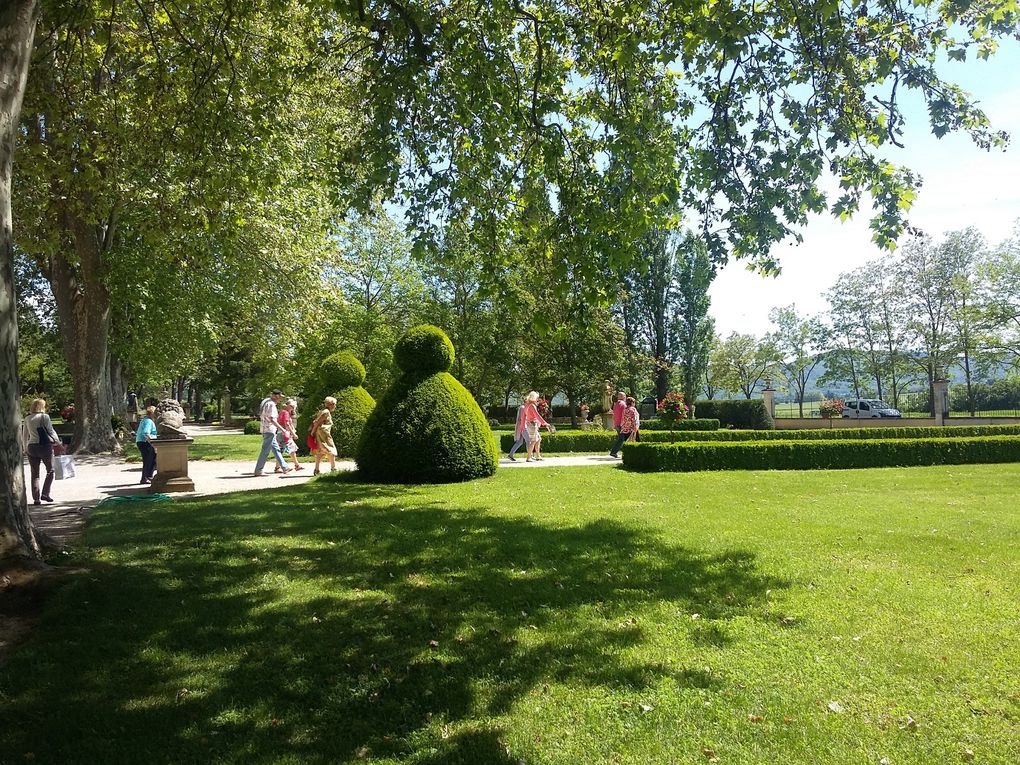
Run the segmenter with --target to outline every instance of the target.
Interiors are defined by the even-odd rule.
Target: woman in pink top
[[[293,460],[294,470],[303,470],[298,460],[295,423],[296,405],[296,399],[290,398],[278,413],[278,422],[280,426],[277,436],[282,453],[285,457],[289,456]],[[275,472],[282,472],[281,468],[277,466]]]
[[[554,429],[538,412],[536,403],[540,397],[536,391],[532,391],[526,396],[523,417],[524,426],[527,431],[528,443],[527,462],[531,462],[533,458],[537,461],[541,461],[540,450],[541,437],[539,433],[539,426],[545,426],[548,432],[553,433]]]

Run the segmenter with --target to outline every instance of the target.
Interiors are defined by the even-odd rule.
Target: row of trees
[[[829,309],[819,316],[801,316],[793,305],[771,311],[774,331],[762,337],[737,334],[716,342],[702,389],[711,398],[719,388],[751,397],[767,375],[781,380],[794,399],[802,404],[809,387],[845,386],[855,397],[877,396],[899,407],[907,392],[921,387],[929,392],[925,399],[930,407],[932,382],[959,373],[965,392],[965,408],[973,414],[979,407],[974,384],[1012,369],[1020,372],[1020,221],[1013,236],[992,248],[975,228],[947,233],[940,241],[923,234],[912,235],[895,254],[890,253],[839,276],[836,285],[826,293]],[[824,374],[816,374],[824,363]]]

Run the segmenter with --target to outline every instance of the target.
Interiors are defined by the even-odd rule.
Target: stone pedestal
[[[762,395],[765,406],[770,415],[774,418],[775,416],[775,408],[774,399],[775,389],[771,388],[771,386],[767,386],[762,391]]]
[[[188,449],[194,438],[170,439],[161,439],[157,438],[150,441],[156,452],[156,473],[150,486],[150,491],[160,493],[183,492],[195,492],[195,484],[188,474]]]
[[[933,382],[933,407],[936,426],[940,426],[945,425],[949,415],[949,380],[943,379],[938,379]]]
[[[602,425],[604,430],[614,430],[613,423],[613,416],[611,411],[598,415],[602,418]]]

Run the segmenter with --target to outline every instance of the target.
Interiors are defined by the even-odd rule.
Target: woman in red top
[[[533,458],[537,461],[541,461],[539,426],[545,426],[550,433],[554,432],[553,428],[538,412],[536,403],[540,397],[536,391],[532,391],[526,396],[523,417],[524,425],[528,435],[528,449],[526,462],[530,462]]]
[[[282,453],[292,459],[295,471],[303,469],[298,460],[295,424],[296,400],[291,397],[278,413],[277,419],[280,426],[277,436]],[[281,468],[277,466],[275,472],[282,472]]]

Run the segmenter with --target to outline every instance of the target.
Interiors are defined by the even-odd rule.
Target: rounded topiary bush
[[[438,327],[426,324],[415,327],[402,336],[397,343],[393,353],[394,361],[402,373],[429,374],[448,371],[452,366],[455,356],[455,351],[452,343],[446,334]]]
[[[305,386],[308,394],[297,423],[299,448],[302,452],[307,451],[305,440],[312,423],[323,407],[323,401],[326,396],[332,396],[337,399],[337,406],[332,414],[333,424],[332,435],[339,457],[354,457],[363,426],[376,404],[374,399],[362,386],[366,374],[364,366],[352,353],[341,352],[332,355],[323,360],[314,378]]]
[[[361,386],[364,382],[366,375],[365,366],[350,352],[338,352],[327,357],[322,361],[317,371],[316,380],[319,388],[323,390],[334,391],[344,388]]]
[[[259,435],[261,432],[261,420],[249,420],[244,424],[243,431],[244,435]]]
[[[440,329],[426,325],[412,330],[399,341],[394,354],[403,373],[383,396],[364,427],[357,452],[358,469],[365,480],[407,483],[439,483],[461,481],[494,475],[497,464],[497,455],[490,428],[482,411],[466,388],[446,371],[454,358],[453,345]]]

